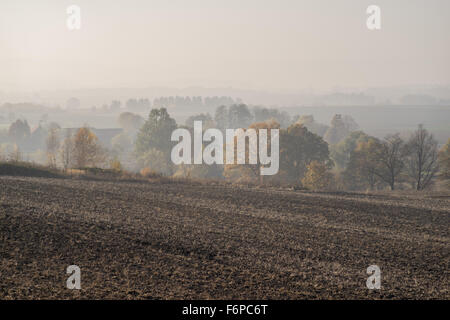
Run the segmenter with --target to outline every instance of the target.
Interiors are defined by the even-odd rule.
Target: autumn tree
[[[329,190],[333,188],[334,184],[334,175],[330,172],[329,167],[325,164],[321,162],[314,160],[307,166],[307,170],[304,176],[301,181],[303,186],[311,190]]]
[[[307,128],[300,124],[296,123],[288,127],[287,129],[280,132],[280,176],[286,181],[296,182],[302,179],[307,171],[307,167],[311,162],[315,160],[319,162],[326,163],[331,167],[332,166],[332,162],[329,156],[328,144],[319,136],[309,131]]]
[[[322,137],[323,137],[329,127],[326,125],[315,121],[313,115],[303,115],[301,116],[297,116],[297,118],[295,122],[302,125],[308,129],[309,131]]]
[[[114,170],[112,171],[121,172],[123,169],[123,167],[119,159],[115,158],[113,158],[110,162],[110,169]]]
[[[149,168],[151,171],[166,175],[171,175],[173,172],[173,168],[169,158],[168,161],[166,154],[160,150],[155,148],[151,148],[139,157],[138,162],[139,167],[144,168]]]
[[[257,150],[253,150],[249,145],[249,139],[245,138],[245,164],[237,164],[235,158],[233,164],[226,164],[224,167],[224,176],[229,179],[236,180],[255,181],[259,180],[262,184],[264,178],[261,173],[262,166]],[[243,131],[242,135],[249,129],[254,130],[255,134],[256,149],[260,146],[260,129],[267,129],[267,150],[272,150],[271,145],[271,129],[280,129],[280,124],[274,120],[267,120],[269,121],[260,122],[251,124],[248,129]],[[234,154],[237,155],[238,142],[237,144],[238,136],[234,137]],[[250,162],[251,157],[256,158],[256,163],[252,164]]]
[[[343,172],[343,180],[346,188],[352,190],[361,190],[368,189],[373,190],[380,184],[380,180],[376,174],[377,167],[378,165],[376,157],[377,151],[380,147],[380,143],[376,138],[368,137],[367,141],[362,140],[358,142],[357,146],[350,152],[350,156],[345,169]]]
[[[73,155],[74,165],[79,168],[82,168],[90,166],[97,166],[104,161],[104,152],[99,144],[97,136],[87,127],[83,127],[78,130],[73,139]]]
[[[409,175],[415,183],[416,190],[422,190],[428,187],[432,181],[432,180],[438,171],[438,151],[437,142],[431,134],[420,124],[418,128],[413,134],[408,141],[406,146],[408,154],[406,161],[406,168]]]

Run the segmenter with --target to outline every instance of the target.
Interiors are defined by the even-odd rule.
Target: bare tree
[[[56,168],[57,156],[57,152],[60,145],[60,141],[58,131],[58,129],[54,128],[49,129],[49,134],[46,141],[46,145],[48,161],[50,167],[55,168]]]
[[[6,160],[6,156],[4,155],[4,151],[1,145],[0,146],[0,162],[2,162]]]
[[[442,148],[439,153],[439,159],[440,175],[440,179],[443,180],[445,187],[446,185],[449,189],[450,187],[450,137],[447,142]]]
[[[404,167],[405,161],[406,150],[404,141],[400,137],[398,133],[394,135],[389,135],[382,141],[378,145],[375,152],[375,159],[377,163],[377,166],[374,172],[382,181],[386,182],[390,186],[391,190],[395,190],[395,183],[399,174],[401,173]]]
[[[19,147],[18,148],[17,144],[14,144],[13,148],[10,152],[9,155],[9,161],[14,162],[20,162],[22,159],[22,154]]]
[[[64,140],[60,149],[60,155],[61,161],[65,172],[72,164],[72,156],[73,146],[72,133],[70,129],[66,130],[66,135]]]
[[[407,172],[414,180],[416,190],[422,190],[429,186],[432,180],[439,170],[438,161],[438,147],[437,142],[431,134],[421,124],[410,138],[407,143],[408,155],[406,163]]]

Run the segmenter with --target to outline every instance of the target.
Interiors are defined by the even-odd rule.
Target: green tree
[[[165,108],[161,108],[159,109],[152,109],[148,118],[138,133],[135,144],[135,152],[137,157],[142,161],[149,161],[150,158],[158,159],[157,163],[164,162],[171,164],[170,156],[173,143],[171,140],[171,134],[177,127],[176,121],[172,118],[170,116]],[[157,170],[154,165],[148,163],[149,167],[154,170]],[[149,157],[150,150],[152,155],[158,153],[158,157]]]
[[[347,136],[350,132],[346,124],[343,120],[342,116],[339,114],[337,114],[332,118],[330,127],[328,129],[324,135],[324,140],[331,145],[334,145],[338,143]]]
[[[117,100],[113,100],[111,103],[110,108],[109,106],[110,111],[111,111],[115,112],[120,110],[121,106],[121,102]]]
[[[10,138],[15,142],[21,142],[30,136],[31,132],[30,128],[27,121],[18,119],[15,122],[10,125],[8,133]]]
[[[253,116],[250,111],[247,105],[243,104],[234,104],[229,107],[228,114],[228,123],[231,128],[246,128],[251,124],[253,120]]]
[[[280,131],[280,177],[288,181],[298,181],[302,179],[307,171],[307,167],[311,162],[315,160],[322,163],[326,163],[331,168],[333,164],[329,156],[328,144],[319,136],[311,132],[304,126],[296,123],[287,128],[288,129]]]
[[[216,124],[219,129],[224,130],[228,128],[228,111],[227,107],[222,105],[223,106],[218,107],[215,112],[215,116],[214,119]]]
[[[351,154],[356,148],[360,142],[368,142],[369,136],[362,131],[354,131],[349,134],[349,136],[337,144],[330,147],[331,151],[331,157],[334,161],[338,168],[345,169],[350,159]]]
[[[209,113],[202,113],[200,114],[191,116],[185,121],[185,125],[192,128],[194,125],[194,121],[202,121],[203,129],[205,130],[209,128],[213,128],[215,124],[214,125],[214,121]]]
[[[140,116],[130,112],[124,112],[119,115],[119,116],[117,121],[122,128],[128,133],[132,134],[139,130],[142,126],[144,122],[144,119]]]
[[[262,122],[272,120],[272,119],[276,121],[280,124],[280,127],[285,128],[289,126],[292,122],[291,120],[291,116],[285,111],[280,112],[280,111],[274,108],[268,108],[256,106],[252,108],[252,113],[254,117],[254,121],[258,123],[258,122]]]
[[[111,138],[112,152],[115,156],[119,156],[124,155],[129,152],[132,151],[133,143],[132,145],[132,140],[129,135],[125,132],[123,132]]]

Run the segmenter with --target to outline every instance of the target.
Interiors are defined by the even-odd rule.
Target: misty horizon
[[[321,300],[310,305],[314,314],[329,300],[449,300],[450,204],[450,0],[170,0],[0,0],[0,300],[146,300],[132,306],[171,318],[224,318],[281,319],[300,314],[309,304],[297,300]],[[115,304],[122,309],[126,303],[108,304],[102,308],[115,312]]]
[[[0,91],[38,92],[52,90],[73,90],[77,88],[142,88],[155,87],[184,88],[195,87],[218,88],[241,88],[254,91],[265,91],[282,94],[328,92],[340,88],[362,88],[422,85],[431,86],[450,86],[450,45],[446,33],[450,28],[450,3],[441,0],[429,1],[376,1],[382,10],[382,28],[373,32],[365,28],[367,1],[268,1],[263,3],[252,1],[229,1],[225,3],[199,0],[189,1],[189,6],[180,1],[133,1],[127,6],[121,6],[122,2],[90,1],[81,0],[76,3],[81,9],[81,30],[68,30],[66,26],[66,8],[73,3],[69,1],[42,1],[34,3],[6,0],[0,6]]]

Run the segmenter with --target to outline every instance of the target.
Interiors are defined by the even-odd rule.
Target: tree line
[[[290,183],[313,189],[377,190],[388,188],[392,190],[410,188],[421,190],[429,188],[437,179],[448,180],[448,156],[449,142],[439,151],[437,142],[431,133],[421,125],[404,140],[400,134],[391,134],[382,139],[371,136],[357,129],[358,125],[350,116],[335,115],[329,126],[322,127],[309,117],[297,117],[295,121],[283,129],[276,117],[283,114],[268,112],[266,120],[251,123],[255,119],[254,114],[244,105],[234,105],[229,107],[218,107],[214,118],[205,113],[189,118],[184,127],[192,129],[193,121],[200,120],[220,129],[231,128],[280,129],[280,171],[275,177],[264,177],[268,183]],[[221,178],[236,181],[261,181],[257,165],[228,165],[220,166],[198,165],[172,166],[170,162],[170,152],[172,145],[170,141],[171,132],[178,126],[175,120],[168,114],[166,108],[152,110],[147,120],[137,133],[134,152],[141,166],[163,172],[168,175],[196,177],[201,178]]]
[[[239,182],[285,184],[316,190],[362,190],[405,189],[426,190],[440,181],[448,188],[450,172],[450,140],[439,150],[438,144],[431,133],[421,124],[411,135],[391,134],[382,139],[371,136],[360,130],[356,122],[348,115],[335,115],[329,125],[317,123],[312,116],[305,115],[292,118],[287,114],[274,109],[258,107],[250,108],[242,103],[217,108],[213,118],[209,113],[190,116],[183,125],[179,125],[169,114],[166,108],[155,108],[151,110],[147,119],[130,112],[122,112],[117,120],[123,131],[112,139],[109,151],[102,145],[90,128],[84,127],[73,131],[61,128],[55,124],[46,127],[45,150],[48,165],[55,168],[60,167],[64,169],[91,167],[110,167],[119,170],[126,168],[131,171],[156,172],[169,176],[209,179],[221,179]],[[173,131],[180,127],[192,130],[193,121],[203,121],[203,128],[234,129],[276,129],[280,129],[280,169],[277,175],[261,177],[259,161],[256,165],[227,164],[223,165],[173,165],[169,157],[174,143],[170,139]],[[18,120],[9,127],[9,133],[18,143],[30,137],[29,124],[23,120]],[[18,161],[21,156],[16,143],[14,148],[5,153],[0,151],[0,156],[3,160]]]

